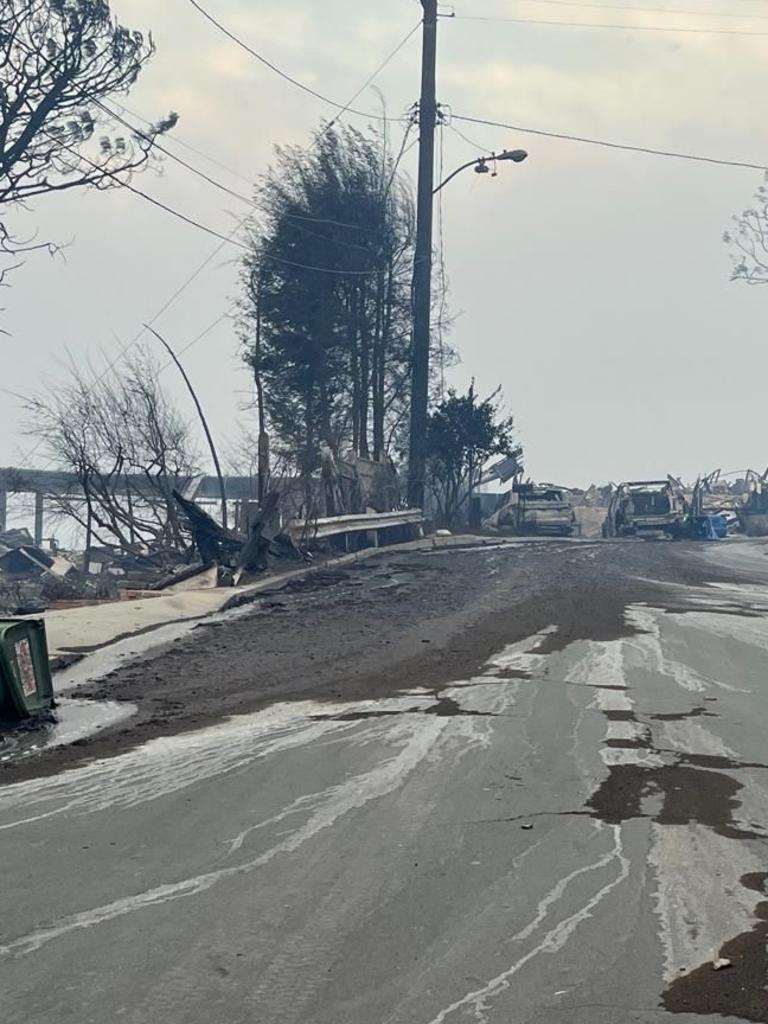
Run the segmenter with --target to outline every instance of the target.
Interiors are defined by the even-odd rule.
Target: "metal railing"
[[[423,513],[419,508],[385,513],[376,513],[353,515],[345,515],[309,520],[294,519],[287,524],[286,531],[295,542],[311,541],[349,534],[371,532],[375,534],[374,543],[378,544],[378,535],[380,531],[398,527],[412,527],[419,531],[423,523]]]

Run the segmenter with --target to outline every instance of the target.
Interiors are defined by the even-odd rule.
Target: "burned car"
[[[574,510],[564,490],[552,485],[538,485],[530,483],[516,484],[503,505],[490,519],[487,524],[491,529],[504,530],[520,534],[571,536],[576,530],[576,518]]]
[[[688,505],[682,485],[671,476],[664,480],[637,481],[621,483],[613,493],[602,531],[604,537],[618,537],[660,535],[675,538],[683,536],[686,532],[689,515]]]

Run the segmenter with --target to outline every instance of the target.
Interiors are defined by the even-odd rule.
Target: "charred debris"
[[[751,470],[727,478],[718,470],[700,477],[691,487],[672,475],[652,480],[629,481],[600,487],[593,485],[585,490],[553,484],[515,481],[510,491],[493,499],[493,506],[486,510],[482,526],[494,533],[566,536],[577,535],[610,538],[653,538],[717,540],[739,533],[755,537],[768,536],[768,469],[763,475]]]
[[[124,531],[129,541],[106,543],[92,539],[83,553],[62,551],[55,540],[43,541],[36,521],[36,538],[26,529],[0,530],[0,613],[8,615],[36,614],[48,609],[157,596],[163,592],[237,586],[261,575],[274,574],[338,553],[421,536],[423,518],[420,510],[398,510],[399,484],[392,464],[377,464],[360,459],[326,465],[310,486],[286,479],[282,487],[269,490],[260,505],[257,499],[243,498],[230,502],[230,526],[223,525],[216,517],[220,510],[216,502],[194,499],[195,487],[186,481],[170,489],[173,529],[149,534],[126,522]]]

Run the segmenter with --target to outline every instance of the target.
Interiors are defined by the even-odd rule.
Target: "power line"
[[[396,178],[401,163],[404,157],[411,147],[407,145],[409,136],[411,131],[414,126],[414,120],[411,119],[406,127],[398,154],[393,164],[391,172],[384,193],[385,198],[388,197]]]
[[[211,163],[249,185],[253,182],[247,176],[225,164],[208,153],[192,145],[182,137],[181,137],[175,127],[173,133],[167,140],[186,149]],[[149,127],[153,127],[153,122],[149,119],[112,99],[111,101],[123,115],[127,114],[142,122]]]
[[[563,133],[559,133],[530,128],[492,120],[453,114],[452,117],[463,122],[505,129],[527,134],[597,146],[612,149],[717,165],[764,171],[768,168],[768,161],[761,163],[731,160],[681,152],[664,150]]]
[[[117,183],[121,187],[172,216],[201,231],[246,251],[250,251],[248,246],[231,236],[224,235],[215,229],[207,226],[136,187],[129,182],[122,180],[117,173],[91,160],[71,147],[63,145],[61,147]]]
[[[364,91],[381,73],[404,47],[421,26],[420,20],[367,78],[347,103],[339,107],[339,113],[329,122],[324,131],[328,131],[343,114],[352,111],[351,106]],[[233,169],[216,158],[186,142],[175,132],[168,140],[180,145],[252,186],[254,182],[242,173]],[[252,201],[219,182],[172,153],[155,141],[157,148],[171,158],[193,172],[234,197],[245,202]],[[128,114],[143,122],[149,127],[153,127],[153,122],[121,104],[115,104],[122,114]],[[126,127],[140,135],[141,131],[137,129],[103,104],[96,101],[98,105]],[[383,119],[402,121],[403,118],[391,119]],[[409,117],[409,125],[413,123]]]
[[[438,249],[439,271],[440,301],[438,316],[438,339],[440,362],[440,396],[441,400],[445,398],[445,372],[446,366],[445,343],[445,321],[447,310],[447,280],[445,258],[445,247],[443,190],[440,190],[438,196]],[[445,123],[441,121],[439,139],[438,180],[442,182],[445,172]]]
[[[150,143],[152,147],[156,149],[170,159],[179,164],[203,180],[234,198],[250,206],[254,206],[253,200],[230,188],[218,180],[207,174],[199,168],[180,157],[153,138],[132,124],[102,101],[94,100],[94,104],[119,123],[128,129],[140,138]]]
[[[325,130],[326,131],[330,130],[338,119],[351,110],[351,106],[406,45],[421,26],[421,19],[370,75],[348,102],[341,110],[329,123]]]
[[[524,2],[550,5],[568,8],[602,10],[612,10],[626,12],[654,13],[664,15],[696,16],[744,20],[768,20],[768,15],[758,14],[739,14],[731,12],[725,13],[721,12],[700,10],[696,11],[673,8],[622,5],[609,3],[602,3],[580,2],[580,0],[524,0]],[[466,17],[457,13],[456,17]],[[503,17],[498,20],[507,20]]]
[[[203,232],[250,253],[252,248],[232,236],[226,236],[139,189],[128,182],[122,180],[117,173],[91,160],[71,147],[63,144],[58,140],[54,140],[60,147],[116,182],[118,186],[125,189],[172,216]],[[282,258],[269,253],[263,253],[265,258],[278,263],[305,270],[342,276],[370,276],[377,271],[348,270],[341,268],[320,267]]]
[[[226,243],[222,241],[181,285],[164,304],[149,322],[147,326],[153,326],[157,321],[215,258],[223,249]],[[132,347],[139,342],[147,328],[143,325],[134,338],[116,355],[96,382],[99,383],[114,367],[127,352]],[[242,221],[233,229],[233,233],[241,227]]]
[[[225,242],[221,242],[189,276],[181,284],[148,322],[150,326],[155,324],[158,320],[177,300],[224,248]],[[143,325],[140,330],[131,341],[123,346],[120,351],[96,379],[94,383],[99,384],[111,371],[117,363],[127,352],[130,348],[137,344],[147,329]],[[44,441],[40,440],[21,458],[22,466],[37,453]],[[242,223],[233,230],[238,230]]]
[[[194,8],[223,34],[242,49],[285,80],[306,93],[334,107],[343,113],[352,113],[370,119],[384,122],[392,120],[402,120],[399,118],[390,118],[385,115],[378,115],[354,109],[350,104],[342,104],[306,85],[280,68],[254,49],[219,21],[211,14],[196,0],[188,0]]]
[[[119,123],[145,140],[151,142],[153,146],[169,158],[205,181],[233,197],[255,209],[259,208],[255,201],[233,190],[175,154],[144,133],[100,101],[95,101],[96,105]],[[374,230],[363,226],[341,222],[327,218],[318,218],[293,214],[286,214],[286,219],[326,224],[350,229],[370,232]],[[359,248],[359,246],[339,240],[334,240],[337,245],[348,245],[354,248]],[[255,188],[257,183],[244,179]],[[410,126],[406,131],[406,137],[409,130]]]
[[[237,241],[232,235],[246,223],[243,218],[230,235],[226,236],[182,213],[121,179],[114,173],[65,145],[63,148],[113,180],[119,185],[158,208],[194,227],[219,239],[220,243],[206,259],[180,287],[152,318],[151,325],[159,318],[228,243],[248,251],[248,247]],[[336,107],[340,111],[324,130],[328,131],[343,114],[349,112],[384,122],[403,120],[370,114],[352,109],[352,104],[399,53],[421,26],[420,20],[367,78],[348,103],[341,105],[304,85],[285,73],[248,46],[218,22],[194,0],[189,0],[202,14],[227,36],[271,69],[301,89]],[[116,121],[156,148],[166,156],[211,185],[254,208],[253,200],[237,192],[182,158],[136,127],[97,98],[95,104]],[[313,266],[264,253],[262,257],[281,264],[305,270],[342,275],[370,276],[377,271],[340,270]],[[251,185],[253,181],[175,135],[172,140]],[[133,345],[139,341],[146,329],[143,325],[132,341],[123,347],[95,382],[100,382]],[[359,225],[345,225],[326,219],[289,215],[289,219],[328,223],[357,230],[367,230]],[[181,351],[187,351],[227,316],[227,311]],[[393,177],[406,150],[404,146],[413,122],[409,121],[400,153],[394,167]],[[153,128],[153,122],[117,103],[123,114],[128,113]],[[41,447],[39,443],[22,458],[26,462]],[[338,240],[338,244],[352,248],[353,244]]]
[[[341,276],[345,276],[368,277],[373,276],[379,272],[378,270],[351,270],[339,269],[309,265],[279,257],[264,251],[261,255],[263,258],[279,264],[305,270]]]
[[[561,27],[587,29],[654,32],[661,33],[671,33],[744,36],[768,36],[768,31],[733,30],[729,29],[681,27],[646,25],[628,25],[604,23],[545,20],[524,18],[465,15],[456,14],[454,19],[479,22],[525,24],[540,26]]]
[[[209,334],[222,322],[230,317],[237,307],[231,306],[227,311],[220,315],[200,333],[177,352],[177,357],[179,357],[187,352]],[[158,375],[162,373],[173,365],[173,361],[170,360],[158,370]]]
[[[463,141],[471,147],[475,152],[485,153],[489,147],[480,145],[476,142],[475,142],[462,132],[450,121],[447,121],[446,126]]]
[[[253,200],[232,189],[174,153],[157,141],[155,137],[149,136],[101,101],[94,100],[95,105],[129,130],[152,145],[165,155],[208,183],[234,198],[254,208],[256,204]],[[342,109],[327,125],[321,134],[329,131],[367,87],[373,82],[403,48],[421,26],[420,20],[388,55],[384,58]],[[398,168],[413,121],[412,115],[407,125],[402,148],[393,169],[390,187]],[[196,151],[200,155],[212,161],[255,187],[255,183],[208,156],[200,151]],[[357,228],[357,225],[345,225],[325,219],[324,223],[333,223],[342,227]],[[360,247],[337,239],[336,244],[356,248]],[[134,114],[138,118],[152,127],[152,123]],[[309,220],[313,218],[295,218]]]

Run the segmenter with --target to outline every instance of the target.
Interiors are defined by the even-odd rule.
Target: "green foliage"
[[[404,427],[409,385],[410,295],[413,254],[413,207],[410,193],[397,173],[384,136],[366,134],[346,126],[325,127],[317,131],[309,147],[277,148],[275,165],[261,180],[254,196],[261,214],[252,225],[253,249],[243,267],[242,331],[247,360],[260,377],[268,422],[281,450],[306,475],[318,466],[322,447],[337,453],[350,446],[364,457],[382,458],[395,444]]]
[[[501,418],[501,389],[479,402],[472,382],[466,394],[459,394],[453,389],[449,389],[447,398],[433,409],[428,420],[427,455],[428,480],[437,501],[440,518],[446,526],[454,523],[468,501],[481,476],[485,464],[495,456],[522,456],[522,449],[514,442],[513,417]]]

